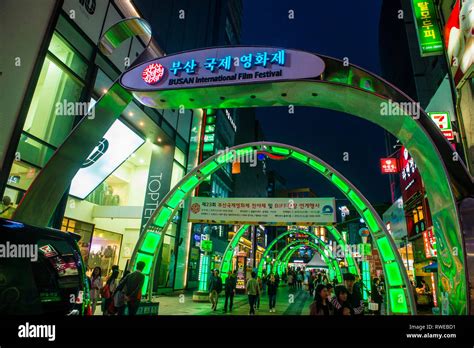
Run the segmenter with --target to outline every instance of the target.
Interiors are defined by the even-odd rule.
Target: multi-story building
[[[150,45],[157,57],[179,50],[212,45],[235,43],[239,36],[241,7],[238,1],[209,1],[206,7],[192,3],[193,10],[178,6],[174,14],[175,1],[152,2],[125,0],[53,0],[20,2],[7,0],[1,4],[7,13],[16,14],[4,19],[8,40],[2,38],[2,49],[6,58],[2,80],[9,88],[2,88],[2,106],[0,141],[0,196],[9,196],[16,205],[47,161],[93,104],[106,93],[118,77],[145,48],[145,44],[139,37],[129,39],[107,57],[100,51],[98,43],[105,31],[116,22],[129,17],[143,17],[152,24],[154,41]],[[105,137],[96,150],[117,154],[120,159],[116,165],[92,179],[75,177],[50,223],[54,227],[81,234],[80,248],[89,268],[100,266],[104,275],[116,263],[122,271],[126,268],[141,230],[160,200],[196,164],[203,110],[155,110],[133,101],[109,130],[122,141],[114,143]],[[157,274],[155,288],[184,288],[186,283],[185,270],[188,266],[188,234],[181,221],[180,212],[166,232]],[[79,106],[86,105],[84,113],[64,112],[69,105]],[[173,20],[179,20],[182,8],[187,12],[182,27],[177,27]],[[162,26],[164,17],[169,19],[167,31]],[[232,139],[227,139],[223,147],[234,143]],[[21,20],[22,30],[17,29]]]
[[[472,174],[474,166],[473,143],[474,128],[473,105],[473,51],[466,49],[472,41],[472,32],[474,25],[474,17],[468,14],[474,13],[474,1],[443,0],[437,1],[400,0],[392,1],[385,0],[383,4],[380,22],[380,52],[383,76],[407,94],[429,113],[435,123],[440,127],[456,153],[464,160]],[[436,243],[424,186],[416,165],[407,151],[391,137],[387,137],[387,157],[391,157],[398,161],[399,170],[397,174],[391,175],[392,193],[393,204],[402,205],[405,216],[405,224],[397,222],[395,239],[410,274],[414,276],[415,284],[425,280],[436,291],[437,278],[436,273]],[[392,206],[388,215],[397,221],[396,207]]]

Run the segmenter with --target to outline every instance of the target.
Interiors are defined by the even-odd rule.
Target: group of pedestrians
[[[334,285],[334,296],[332,292],[333,285],[328,283],[324,283],[325,278],[316,276],[316,280],[321,279],[321,282],[315,282],[314,295],[314,300],[310,307],[310,315],[364,315],[364,303],[359,283],[356,283],[356,277],[352,274],[348,273],[343,275],[344,285]]]
[[[295,290],[302,289],[305,276],[305,271],[298,267],[296,270],[294,268],[290,268],[286,274],[285,277],[287,280],[288,285],[290,290]]]
[[[268,277],[265,272],[261,278],[257,276],[256,272],[251,272],[251,278],[247,282],[246,287],[246,291],[248,296],[249,310],[249,315],[255,315],[255,311],[259,310],[260,304],[260,300],[261,296],[267,292],[268,297],[269,301],[269,312],[273,313],[276,312],[276,300],[279,283],[279,278],[278,274],[270,274]]]
[[[119,267],[116,265],[112,266],[111,271],[104,283],[102,277],[102,271],[100,267],[96,267],[93,269],[90,277],[88,277],[90,291],[91,311],[94,315],[99,300],[101,299],[101,307],[103,315],[128,315],[133,316],[137,313],[141,299],[142,290],[145,278],[142,272],[145,267],[144,261],[139,261],[134,272],[125,271],[121,279],[119,281]]]

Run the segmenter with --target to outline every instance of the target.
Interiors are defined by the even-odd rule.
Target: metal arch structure
[[[329,271],[333,270],[332,271],[336,277],[339,283],[342,283],[343,279],[342,278],[342,273],[338,264],[335,260],[331,260],[317,244],[313,242],[304,243],[300,241],[296,241],[288,244],[289,248],[287,248],[280,258],[280,265],[287,265],[291,257],[294,253],[296,248],[300,248],[302,246],[309,246],[318,252],[328,267]],[[294,247],[293,249],[290,247]]]
[[[310,245],[318,251],[324,259],[327,265],[332,269],[338,280],[342,282],[342,273],[339,264],[331,255],[331,251],[327,244],[326,244],[316,235],[307,233],[307,235],[316,239],[321,246],[311,241],[307,241],[309,246]],[[276,269],[277,262],[278,264],[281,260],[281,259],[285,252],[293,246],[299,243],[299,245],[306,244],[302,241],[293,241],[283,248],[279,253],[275,259],[275,263],[271,266],[271,273]],[[259,271],[261,266],[263,270],[263,257],[259,264]],[[283,234],[282,234],[276,239],[281,240]],[[261,276],[261,274],[258,275]]]
[[[232,262],[234,254],[234,250],[237,246],[242,236],[243,236],[250,226],[250,225],[244,223],[237,231],[231,240],[228,244],[224,252],[220,269],[220,274],[224,283],[227,277],[227,273],[232,270]]]
[[[353,115],[377,124],[400,140],[414,158],[425,186],[430,207],[438,251],[439,296],[444,295],[448,307],[441,312],[451,314],[468,314],[469,293],[467,286],[467,271],[471,264],[466,263],[464,232],[473,226],[462,226],[458,205],[474,194],[473,179],[463,162],[425,111],[420,108],[405,108],[404,105],[418,105],[415,101],[383,79],[361,68],[330,57],[315,55],[324,61],[324,71],[318,76],[305,78],[219,85],[190,88],[175,88],[145,91],[124,86],[121,82],[126,74],[143,72],[143,64],[160,63],[160,58],[147,46],[145,51],[99,100],[94,107],[95,118],[93,122],[84,116],[46,164],[23,197],[14,215],[16,220],[38,226],[47,226],[61,200],[67,192],[69,185],[83,163],[110,127],[134,98],[144,105],[160,109],[238,108],[243,107],[305,106],[325,108]],[[128,38],[141,35],[147,44],[151,38],[150,25],[140,18],[124,19],[108,29],[101,40],[104,50],[117,47]],[[382,256],[384,263],[396,260],[397,256],[389,252]],[[392,116],[384,114],[382,106],[393,105]],[[387,240],[382,240],[379,250],[387,250]],[[474,269],[470,269],[469,276],[473,277]]]
[[[286,236],[287,236],[293,233],[298,233],[306,235],[314,239],[317,239],[320,244],[324,247],[325,252],[331,253],[332,252],[329,247],[320,237],[313,233],[304,230],[296,229],[290,229],[281,234],[270,243],[263,254],[258,266],[257,271],[258,276],[262,277],[264,267],[265,267],[266,258],[272,250],[275,245]],[[342,247],[346,250],[347,245],[340,234],[337,232],[336,236],[341,240]],[[351,260],[348,264],[355,266],[355,262],[349,252],[349,254],[344,255]],[[357,267],[353,267],[351,270],[356,272],[353,274],[361,276],[358,269],[353,269]],[[334,227],[332,230],[331,228],[331,233],[335,233],[337,231]]]
[[[281,275],[283,270],[282,264],[283,266],[283,261],[290,251],[292,247],[308,245],[301,241],[293,241],[287,245],[281,250],[280,250],[275,259],[275,263],[272,266],[271,272],[277,272]],[[338,276],[338,281],[342,282],[342,272],[340,272],[339,264],[332,259],[332,260],[327,257],[320,252],[320,253],[329,269],[330,270],[332,269],[334,274]],[[339,269],[339,272],[336,270]]]
[[[208,177],[228,163],[252,151],[262,152],[282,156],[287,159],[292,159],[304,164],[328,180],[346,196],[366,222],[370,233],[380,252],[383,269],[388,288],[389,310],[400,314],[416,313],[413,294],[407,273],[394,242],[381,219],[375,210],[357,188],[353,185],[340,173],[316,156],[296,147],[278,143],[266,142],[257,142],[234,146],[223,154],[218,153],[210,157],[192,170],[184,177],[177,184],[162,200],[155,211],[151,216],[138,241],[131,259],[131,265],[133,270],[139,260],[145,262],[146,266],[143,272],[146,276],[144,291],[151,300],[153,280],[160,250],[163,242],[162,235],[179,209],[181,202],[188,198],[196,187]]]

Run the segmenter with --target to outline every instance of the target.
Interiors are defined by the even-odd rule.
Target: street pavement
[[[194,302],[192,299],[192,292],[187,292],[175,293],[164,295],[160,295],[153,300],[160,302],[159,309],[159,315],[249,315],[248,297],[244,294],[237,294],[234,298],[234,306],[232,312],[228,311],[227,313],[223,312],[225,299],[224,292],[220,294],[216,311],[211,311],[211,304],[208,302]],[[312,300],[307,291],[301,290],[291,291],[285,286],[278,288],[276,304],[276,313],[269,313],[269,305],[268,296],[266,293],[261,296],[259,308],[254,315],[309,315],[309,306]],[[98,305],[96,310],[95,315],[101,315],[100,305]]]

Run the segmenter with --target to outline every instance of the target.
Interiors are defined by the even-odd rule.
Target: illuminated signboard
[[[200,246],[201,251],[212,252],[213,248],[213,244],[212,240],[202,240]]]
[[[413,159],[406,148],[402,146],[400,153],[401,155],[399,159],[400,169],[400,184],[402,192],[403,201],[407,201],[411,197],[418,191],[422,190],[422,183],[420,174],[418,169]]]
[[[177,54],[160,57],[136,66],[125,73],[121,78],[120,83],[127,89],[135,91],[135,95],[147,106],[155,106],[153,98],[139,92],[202,87],[250,83],[283,81],[310,78],[318,78],[325,71],[325,63],[319,56],[310,53],[296,50],[267,47],[239,47],[223,47],[189,51]]]
[[[420,47],[420,53],[422,57],[428,56],[439,55],[443,53],[443,43],[436,17],[436,12],[433,0],[413,0],[412,2],[418,39]]]
[[[424,246],[426,258],[430,258],[437,257],[436,240],[436,239],[433,232],[433,227],[429,228],[423,232],[423,236]]]
[[[428,114],[442,132],[445,137],[450,141],[454,140],[454,134],[452,128],[450,119],[449,114],[448,112],[428,112]]]
[[[103,138],[91,153],[86,160],[71,182],[70,195],[83,199],[85,198],[133,153],[145,142],[141,137],[120,121],[116,120]]]
[[[396,158],[383,158],[381,159],[380,160],[380,166],[382,174],[389,174],[398,173],[399,171],[397,160]]]

